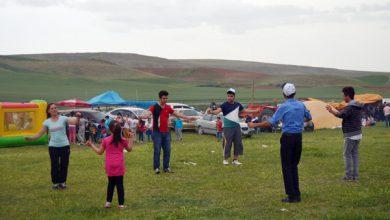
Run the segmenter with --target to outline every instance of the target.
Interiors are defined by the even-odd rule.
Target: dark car
[[[99,111],[90,109],[67,109],[65,110],[59,110],[59,113],[66,116],[70,116],[71,114],[71,112],[77,113],[78,112],[82,113],[83,117],[83,118],[87,119],[91,119],[94,123],[99,123],[103,118],[104,120],[105,114]]]

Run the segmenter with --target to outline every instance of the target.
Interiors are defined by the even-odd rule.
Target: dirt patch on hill
[[[252,72],[238,71],[219,68],[205,68],[193,68],[189,69],[181,68],[137,68],[140,70],[145,72],[149,72],[154,74],[166,77],[173,77],[181,79],[187,81],[205,81],[222,82],[220,83],[227,82],[236,82],[246,81],[254,79],[257,80],[261,80],[270,76],[266,73],[258,72]]]

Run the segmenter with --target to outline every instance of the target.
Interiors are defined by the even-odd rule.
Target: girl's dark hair
[[[117,122],[115,120],[111,120],[108,127],[109,127],[110,132],[113,133],[115,126]]]
[[[120,124],[118,123],[114,123],[114,129],[112,131],[113,138],[112,139],[112,143],[116,146],[114,147],[118,147],[118,144],[121,142],[122,138],[122,128]]]
[[[51,106],[55,104],[56,103],[49,103],[47,106],[46,110],[47,118],[50,118],[51,116],[51,114],[49,112]]]

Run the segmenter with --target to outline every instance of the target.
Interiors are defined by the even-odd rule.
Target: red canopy
[[[56,103],[56,105],[70,107],[91,107],[91,104],[82,100],[75,98],[76,99],[72,99],[60,101]]]

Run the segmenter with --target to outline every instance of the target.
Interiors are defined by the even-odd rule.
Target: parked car
[[[197,111],[192,109],[188,109],[184,108],[179,110],[177,109],[175,110],[187,116],[196,116],[199,120],[202,116],[202,114],[201,113]],[[196,130],[195,121],[189,121],[183,120],[183,130]],[[174,127],[174,120],[176,120],[176,117],[172,115],[171,116],[169,119],[169,127],[173,129]]]
[[[214,115],[209,114],[205,114],[201,119],[199,119],[195,122],[196,130],[199,135],[206,134],[216,134],[216,124],[217,118],[219,115],[223,121],[223,115],[219,114],[218,116]],[[250,137],[254,134],[254,130],[253,128],[249,128],[247,124],[241,118],[240,124],[242,136],[246,137]]]
[[[126,115],[132,120],[136,120],[136,125],[138,125],[138,117],[141,115],[146,114],[147,110],[141,108],[135,107],[118,107],[120,108],[116,108],[106,113],[112,119],[116,119],[117,114],[119,114],[120,113],[124,118]],[[148,121],[150,120],[143,120],[145,121],[145,125],[148,126],[150,122]]]
[[[259,122],[263,122],[266,121],[276,112],[277,108],[276,106],[265,105],[253,104],[249,104],[247,107],[247,109],[253,110],[257,110],[260,112],[258,113],[244,113],[246,112],[241,113],[240,117],[244,117],[249,116],[252,118],[257,118],[258,123]],[[257,128],[262,132],[271,132],[275,129],[271,128]]]
[[[172,107],[172,109],[176,110],[185,109],[191,109],[196,110],[195,108],[186,104],[180,103],[168,103],[166,104]]]
[[[87,119],[91,119],[94,123],[99,123],[105,116],[105,114],[99,111],[90,109],[88,108],[82,109],[73,109],[59,110],[59,112],[61,115],[70,116],[71,114],[71,112],[77,113],[78,112],[82,113],[83,117]]]
[[[132,119],[136,119],[141,115],[145,114],[146,112],[146,110],[141,108],[135,107],[120,107],[115,109],[114,109],[108,112],[107,113],[107,114],[110,118],[115,119],[118,114],[120,113],[123,117],[127,115]]]

